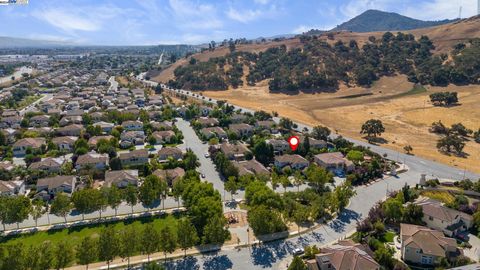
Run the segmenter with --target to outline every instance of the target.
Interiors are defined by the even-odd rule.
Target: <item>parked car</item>
[[[302,247],[298,248],[295,248],[293,251],[293,255],[298,256],[303,254],[304,252],[304,248],[300,248]]]

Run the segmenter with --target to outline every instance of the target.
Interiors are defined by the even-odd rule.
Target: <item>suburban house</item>
[[[207,106],[200,106],[200,114],[203,116],[208,116],[212,110],[213,109]]]
[[[279,130],[275,127],[277,126],[275,122],[272,120],[266,120],[262,121],[257,121],[255,124],[255,128],[261,130],[267,130],[273,133],[279,132],[277,131]]]
[[[233,160],[240,161],[245,160],[245,155],[251,151],[243,144],[238,144],[222,143],[220,146],[220,150],[228,159]]]
[[[72,175],[66,175],[62,176],[57,176],[38,179],[36,187],[37,193],[46,200],[48,200],[55,196],[57,193],[62,192],[71,195],[75,188],[76,177]],[[44,192],[43,194],[39,192]]]
[[[423,211],[423,216],[422,220],[429,228],[441,231],[447,236],[452,237],[456,235],[461,232],[467,231],[469,229],[473,226],[473,217],[470,215],[460,211],[444,206],[441,202],[430,199],[420,198],[414,203],[421,206]]]
[[[253,130],[254,130],[252,126],[247,124],[241,123],[239,124],[230,124],[229,126],[229,130],[236,134],[238,137],[242,137],[249,136],[253,135]]]
[[[98,126],[101,128],[103,133],[105,133],[110,134],[113,129],[115,125],[112,123],[101,121],[93,124],[95,127]]]
[[[274,164],[277,168],[282,169],[287,166],[291,167],[292,169],[301,170],[309,166],[309,164],[308,160],[297,154],[291,154],[293,155],[287,154],[285,154],[280,156],[276,156],[275,159]]]
[[[20,116],[11,116],[9,117],[3,117],[0,122],[0,128],[12,128],[16,129],[20,128],[20,125],[22,121],[22,117]]]
[[[319,149],[327,148],[328,144],[326,141],[322,140],[318,140],[314,138],[309,137],[309,142],[310,148]],[[305,136],[299,136],[300,142],[302,142],[303,143],[305,139]]]
[[[233,124],[236,124],[245,122],[247,120],[247,116],[243,114],[235,114],[233,115],[232,115],[230,119]]]
[[[196,122],[201,125],[199,126],[206,127],[210,127],[217,126],[219,125],[219,121],[215,118],[201,117],[196,120]]]
[[[173,137],[175,136],[175,132],[171,130],[168,130],[164,131],[157,131],[153,132],[151,136],[156,139],[156,144],[161,144],[170,142]]]
[[[171,157],[172,158],[175,160],[181,159],[183,158],[183,154],[181,150],[179,148],[173,147],[164,147],[158,151],[158,157],[159,161],[165,161],[169,158]]]
[[[144,145],[145,135],[144,131],[123,131],[121,135],[121,140],[120,145],[125,148],[134,145]]]
[[[380,266],[373,258],[373,253],[368,246],[356,243],[350,240],[343,240],[334,245],[320,249],[320,253],[316,254],[314,259],[308,260],[306,263],[309,270],[379,270]]]
[[[43,144],[44,146],[46,142],[47,141],[43,138],[24,138],[15,142],[12,147],[13,155],[17,157],[25,156],[26,155],[26,151],[29,147],[33,150],[37,150],[41,148]]]
[[[139,121],[124,121],[122,124],[123,129],[127,131],[139,131],[143,130],[143,123]]]
[[[43,171],[49,173],[59,173],[64,162],[64,158],[57,158],[47,157],[49,158],[45,158],[40,161],[36,162],[30,164],[29,169],[32,170],[36,170]]]
[[[158,169],[153,172],[153,174],[166,181],[169,186],[173,186],[175,182],[176,182],[182,178],[185,174],[185,170],[183,168],[177,167],[178,168],[162,170]]]
[[[80,136],[81,132],[85,129],[84,128],[82,125],[76,124],[73,124],[57,129],[57,133],[63,136]]]
[[[219,139],[223,139],[227,138],[227,133],[220,127],[207,127],[201,129],[200,132],[206,139],[209,139],[213,137],[218,137]]]
[[[29,120],[29,125],[32,127],[45,127],[49,126],[49,124],[50,116],[46,115],[38,115],[31,117]]]
[[[173,128],[173,123],[168,121],[158,122],[152,122],[154,121],[150,122],[151,125],[154,130],[172,130]]]
[[[457,248],[457,244],[455,239],[444,236],[443,232],[431,229],[427,227],[409,224],[402,224],[400,226],[401,254],[402,259],[407,262],[412,263],[426,265],[433,265],[438,260],[445,257],[447,259],[458,256],[460,252]]]
[[[135,166],[147,164],[149,160],[148,157],[148,153],[147,149],[137,149],[139,150],[135,150],[128,152],[119,154],[119,159],[121,162],[122,166]]]
[[[314,161],[320,166],[334,173],[338,174],[346,172],[349,172],[355,169],[354,163],[345,158],[341,152],[335,152],[331,153],[326,153],[318,154],[314,156]]]
[[[87,169],[85,168],[89,167],[92,169],[103,170],[107,168],[108,160],[109,159],[107,154],[101,154],[94,152],[89,152],[89,153],[79,156],[77,159],[75,168],[78,170],[83,169]]]
[[[94,136],[89,138],[88,143],[89,147],[95,147],[100,140],[108,140],[108,141],[114,137],[110,135],[104,135],[102,136]]]
[[[235,161],[234,160],[233,165],[237,168],[239,172],[239,176],[242,176],[247,174],[258,175],[262,175],[260,174],[266,175],[270,175],[270,173],[261,163],[254,159],[252,159],[252,160],[239,162]]]
[[[21,195],[25,194],[25,182],[23,181],[0,181],[0,196],[8,196]]]
[[[74,149],[74,145],[78,137],[72,136],[61,136],[63,137],[58,137],[52,138],[52,143],[56,145],[59,151],[72,152]]]
[[[66,126],[72,124],[82,124],[82,122],[83,120],[81,116],[65,116],[60,119],[59,124],[61,127]]]
[[[117,171],[106,171],[105,176],[105,181],[104,185],[110,188],[113,184],[119,188],[124,188],[128,186],[129,185],[138,186],[139,179],[138,176],[138,170],[119,170]]]
[[[282,154],[290,149],[289,143],[286,141],[282,139],[271,139],[266,141],[267,144],[272,145],[274,152],[281,154]]]

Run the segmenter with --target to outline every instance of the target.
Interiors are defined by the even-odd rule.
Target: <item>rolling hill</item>
[[[367,10],[367,11],[336,27],[331,31],[341,31],[364,32],[389,31],[401,31],[417,29],[441,25],[453,22],[458,20],[425,21],[418,20],[395,13],[387,12],[376,10]]]

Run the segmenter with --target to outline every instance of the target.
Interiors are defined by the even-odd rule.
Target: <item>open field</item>
[[[217,99],[224,99],[234,104],[252,109],[278,112],[282,116],[286,116],[299,122],[311,125],[324,125],[343,135],[354,138],[361,139],[360,128],[363,122],[372,118],[381,119],[386,127],[386,133],[382,136],[387,140],[386,147],[402,151],[405,145],[412,145],[414,154],[432,160],[480,173],[480,145],[472,141],[467,142],[464,151],[468,154],[467,158],[443,155],[436,150],[436,143],[439,137],[427,131],[432,122],[440,120],[447,125],[460,122],[469,128],[475,130],[480,129],[480,112],[478,102],[480,98],[480,86],[471,86],[427,87],[426,91],[417,90],[412,92],[414,84],[407,82],[405,76],[385,77],[376,82],[371,88],[350,88],[342,87],[335,93],[300,93],[296,95],[278,94],[269,93],[267,82],[263,82],[253,87],[246,86],[239,89],[224,91],[203,91],[203,95]],[[435,107],[429,103],[429,94],[438,91],[458,91],[461,105],[449,108]]]
[[[30,234],[22,234],[10,237],[4,237],[0,243],[5,243],[12,244],[20,242],[28,246],[31,245],[39,245],[46,241],[50,241],[54,244],[60,241],[65,240],[74,245],[79,244],[85,236],[97,237],[102,229],[106,226],[106,222],[101,224],[87,225],[85,226],[73,227],[66,229],[43,231]],[[176,233],[177,218],[171,215],[168,215],[161,218],[153,217],[155,218],[146,218],[109,223],[118,232],[128,227],[135,227],[138,232],[140,233],[147,223],[152,223],[158,231],[165,226],[170,226]]]

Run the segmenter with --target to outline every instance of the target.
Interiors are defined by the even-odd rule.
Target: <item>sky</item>
[[[226,38],[246,38],[269,37],[282,34],[298,34],[313,28],[327,30],[369,9],[376,9],[399,13],[413,18],[425,20],[457,19],[459,12],[459,6],[463,6],[462,17],[475,16],[477,0],[68,0],[29,0],[28,5],[20,5],[0,6],[0,36],[4,36],[59,41],[89,45],[145,45],[168,44],[201,44],[212,40],[220,41]]]

